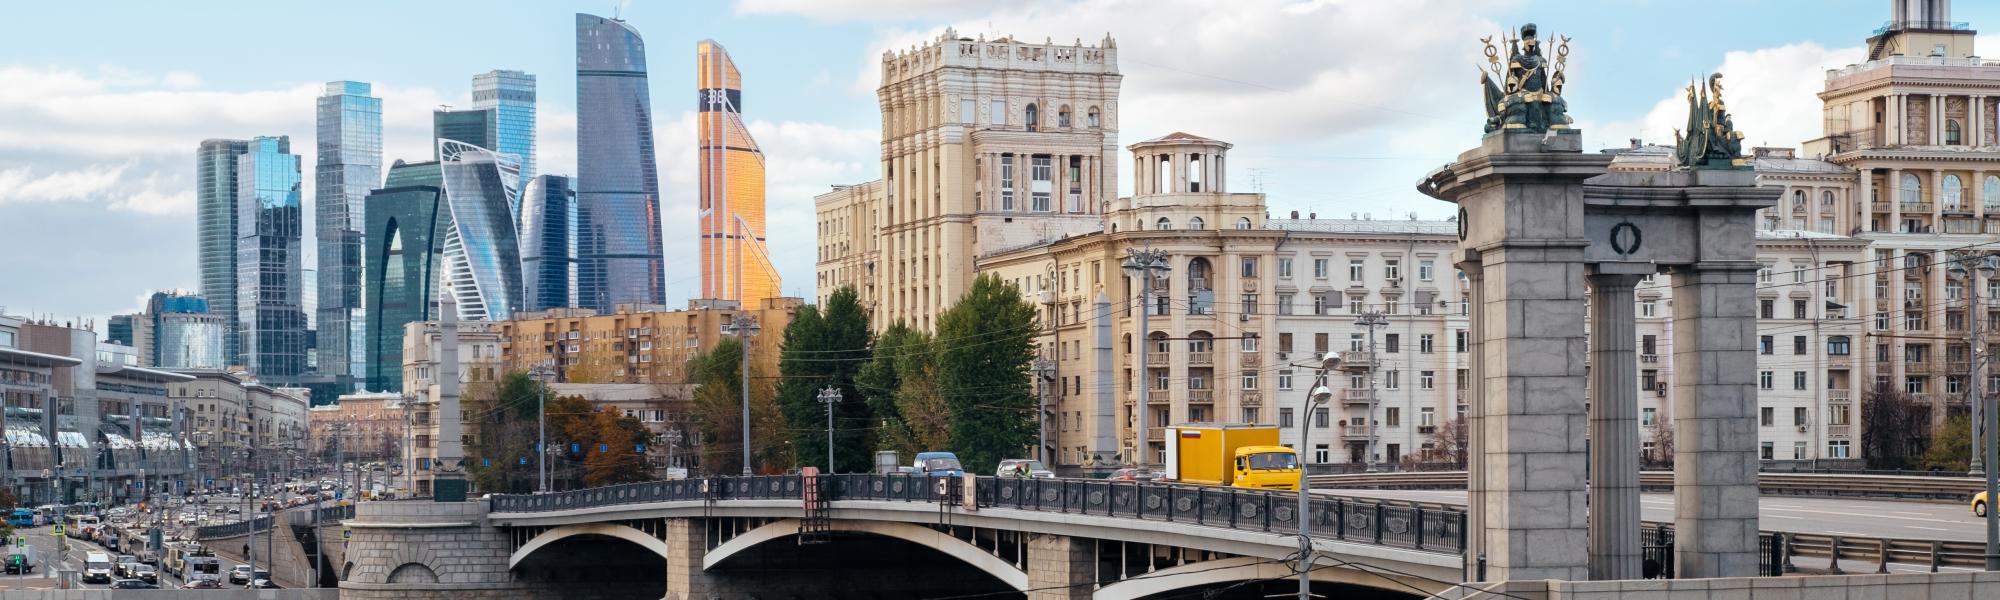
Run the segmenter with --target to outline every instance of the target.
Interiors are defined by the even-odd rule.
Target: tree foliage
[[[1860,406],[1862,431],[1862,456],[1870,469],[1908,469],[1916,467],[1931,435],[1930,406],[1916,401],[1909,395],[1889,385],[1880,385],[1864,395]]]
[[[897,322],[883,331],[876,341],[873,358],[856,374],[856,385],[870,410],[880,423],[878,448],[897,451],[903,460],[912,459],[917,452],[949,449],[951,417],[936,384],[937,366],[935,348],[931,336]]]
[[[505,373],[498,382],[478,382],[465,385],[460,399],[464,419],[460,425],[471,440],[466,446],[466,466],[475,490],[480,493],[525,493],[533,490],[538,477],[534,459],[534,444],[538,436],[537,423],[538,400],[545,394],[550,394],[546,386],[520,371]]]
[[[826,467],[826,407],[817,399],[823,388],[839,389],[843,400],[833,406],[835,454],[841,464],[835,465],[836,472],[861,472],[869,470],[875,445],[873,413],[854,382],[857,375],[870,360],[869,320],[852,287],[842,287],[831,295],[824,307],[802,306],[784,332],[780,363],[781,378],[777,388],[777,403],[791,429],[792,446],[800,464]]]
[[[1927,449],[1923,457],[1922,468],[1950,471],[1964,471],[1969,470],[1972,447],[1971,437],[1972,425],[1969,417],[1962,415],[1949,417],[1929,440]]]
[[[1674,465],[1675,449],[1675,428],[1671,422],[1660,421],[1656,423],[1653,427],[1650,439],[1654,446],[1653,450],[1642,452],[1641,463],[1643,467],[1658,469],[1670,468]]]
[[[1037,438],[1036,403],[1029,376],[1037,317],[1035,308],[1023,300],[1016,288],[989,274],[977,277],[964,297],[938,318],[936,346],[936,386],[950,415],[950,447],[968,468],[985,469],[1002,459],[1026,456]]]
[[[743,467],[741,456],[742,446],[742,345],[736,338],[725,338],[709,350],[691,359],[686,371],[697,386],[693,397],[692,414],[698,436],[694,443],[699,450],[703,467],[708,474],[731,475],[740,473]],[[782,473],[796,464],[790,451],[788,425],[776,405],[770,383],[753,368],[750,372],[751,449],[754,472],[762,474]]]

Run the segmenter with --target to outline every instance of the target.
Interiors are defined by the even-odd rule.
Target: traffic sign
[[[348,528],[343,528],[341,531],[341,537],[343,541],[351,540],[352,536],[352,531]]]
[[[64,524],[57,523],[53,528],[53,535],[57,537],[62,537],[66,536],[66,529]]]

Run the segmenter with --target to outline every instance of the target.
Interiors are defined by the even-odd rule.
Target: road
[[[25,575],[0,575],[0,589],[49,589],[59,587],[58,570],[82,571],[84,555],[89,552],[103,552],[117,556],[92,543],[74,539],[66,540],[67,552],[60,551],[51,527],[43,526],[26,529],[17,529],[15,535],[19,537],[25,537],[29,545],[33,546],[38,562],[33,573]],[[176,588],[183,582],[162,571],[160,584],[161,588]],[[85,589],[106,588],[109,584],[80,584]]]
[[[1760,499],[1760,527],[1765,530],[1855,537],[1977,542],[1984,540],[1984,524],[1966,505],[1840,498],[1765,496]],[[1466,494],[1461,490],[1391,490],[1315,489],[1314,493],[1352,497],[1408,500],[1464,506]],[[1653,522],[1673,522],[1673,500],[1672,494],[1644,494],[1641,498],[1643,519]]]

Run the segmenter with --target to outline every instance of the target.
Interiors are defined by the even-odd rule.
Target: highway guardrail
[[[1885,498],[1966,501],[1985,487],[1982,479],[1966,477],[1765,472],[1760,474],[1760,488],[1764,494],[1816,496],[1852,496]],[[1466,488],[1465,471],[1424,472],[1369,473],[1310,476],[1314,489],[1442,490]],[[1641,486],[1647,490],[1663,491],[1672,489],[1674,476],[1672,471],[1643,471],[1640,476]]]

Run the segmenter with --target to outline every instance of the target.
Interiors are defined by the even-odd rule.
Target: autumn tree
[[[1037,330],[1037,310],[1022,299],[1016,287],[989,273],[976,278],[967,293],[938,319],[936,340],[936,387],[950,416],[950,448],[969,469],[988,469],[1002,459],[1026,456],[1037,438],[1036,400],[1029,377],[1029,367],[1034,355],[1033,337]]]
[[[822,390],[830,388],[840,391],[843,400],[833,405],[835,455],[841,460],[835,472],[864,472],[871,468],[875,420],[855,383],[856,374],[870,361],[868,317],[852,287],[842,287],[831,295],[824,306],[807,306],[800,308],[784,332],[779,366],[782,377],[777,386],[777,403],[790,426],[792,445],[800,464],[827,466],[827,408],[818,398]]]
[[[1663,421],[1656,423],[1653,427],[1650,440],[1653,444],[1653,449],[1642,453],[1641,462],[1643,467],[1658,469],[1670,468],[1674,465],[1675,447],[1675,429],[1672,423]]]
[[[736,338],[724,338],[712,348],[690,360],[686,371],[696,386],[690,411],[700,438],[694,442],[700,451],[703,468],[710,474],[731,475],[740,473],[743,468],[742,459],[742,344]],[[790,450],[788,425],[777,407],[768,381],[753,368],[750,372],[751,447],[754,472],[764,474],[782,473],[795,464]]]
[[[532,491],[537,481],[537,471],[534,462],[534,444],[538,436],[537,421],[540,399],[550,393],[546,385],[517,370],[503,375],[499,381],[467,384],[461,395],[463,414],[462,428],[472,438],[467,446],[465,463],[475,489],[483,493],[521,493]]]
[[[586,486],[600,486],[643,481],[652,479],[645,457],[644,445],[650,434],[637,418],[618,414],[614,408],[606,406],[593,411],[587,420],[590,425],[591,438],[586,446],[583,481]]]
[[[1419,462],[1433,464],[1443,464],[1464,468],[1467,463],[1467,451],[1469,444],[1467,424],[1460,418],[1450,418],[1440,422],[1431,437],[1431,447],[1418,453]]]

